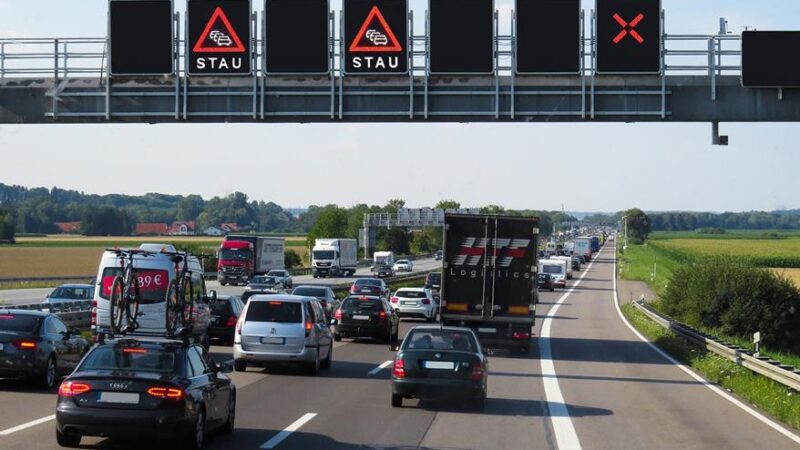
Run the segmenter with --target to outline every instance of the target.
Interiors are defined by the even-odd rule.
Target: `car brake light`
[[[422,304],[427,305],[431,303],[429,299],[426,298],[422,300]]]
[[[178,401],[183,399],[185,394],[182,389],[162,387],[152,387],[147,389],[147,394],[154,397],[159,398]]]
[[[338,320],[338,321],[342,320],[343,313],[342,313],[341,309],[337,309],[334,315],[334,319]]]
[[[512,338],[515,339],[529,339],[530,337],[530,333],[526,332],[513,332],[512,334]]]
[[[62,397],[72,397],[83,394],[91,390],[91,386],[85,383],[70,381],[65,381],[59,386],[58,395]]]
[[[357,288],[355,284],[352,286],[351,287],[350,292],[353,293],[355,293],[357,290]]]
[[[313,323],[309,320],[308,319],[305,323],[305,336],[308,337],[313,327]]]
[[[227,327],[232,327],[236,326],[236,325],[238,318],[234,315],[230,315],[225,325]]]
[[[379,318],[381,321],[386,320],[387,316],[386,312],[384,311],[380,311],[379,314]]]
[[[23,350],[35,350],[37,347],[37,342],[30,340],[19,339],[12,341],[12,345],[18,349]]]
[[[471,366],[470,380],[479,381],[483,379],[484,374],[484,370],[481,364],[474,361]]]
[[[393,377],[398,378],[405,378],[406,374],[405,375],[404,362],[402,359],[396,359],[393,366],[393,370],[392,373]]]
[[[396,303],[400,300],[396,297],[391,297],[391,303]]]
[[[124,348],[123,347],[122,352],[128,354],[144,354],[148,352],[146,349],[140,348]]]

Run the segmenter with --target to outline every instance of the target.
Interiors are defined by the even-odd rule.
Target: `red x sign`
[[[634,28],[645,18],[644,14],[640,13],[629,23],[624,20],[620,15],[615,13],[613,16],[614,20],[623,28],[616,36],[613,40],[614,44],[619,44],[628,34],[640,44],[644,44],[644,39]]]

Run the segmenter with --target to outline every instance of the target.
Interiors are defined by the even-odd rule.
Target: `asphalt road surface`
[[[522,357],[496,353],[490,357],[489,396],[484,413],[471,411],[455,403],[406,400],[402,409],[390,407],[390,368],[379,368],[394,357],[385,344],[345,340],[335,345],[333,366],[318,377],[305,376],[289,368],[266,371],[256,368],[231,375],[239,388],[236,430],[232,437],[212,436],[208,449],[394,449],[582,449],[798,449],[800,436],[748,411],[674,364],[636,336],[618,316],[612,278],[614,263],[612,250],[605,250],[570,285],[572,290],[543,293],[537,314],[536,342],[529,355]],[[18,381],[1,381],[0,392],[0,449],[57,449],[53,421],[55,392],[39,392]],[[117,442],[95,438],[83,438],[85,448],[141,448],[157,444]],[[212,347],[216,359],[229,360],[230,348]],[[403,333],[417,322],[403,322]]]

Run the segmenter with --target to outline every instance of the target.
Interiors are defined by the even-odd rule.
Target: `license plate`
[[[496,333],[496,328],[478,328],[478,332],[481,333]]]
[[[0,351],[3,351],[4,349],[4,344],[2,343],[0,343]]]
[[[104,392],[100,392],[97,401],[100,403],[109,403],[132,404],[139,404],[139,393]]]
[[[370,292],[370,289],[368,288],[363,288],[365,289],[361,289],[361,292]]]
[[[352,319],[357,320],[369,320],[370,318],[369,316],[365,315],[354,315],[353,314]]]
[[[262,337],[261,339],[261,343],[263,344],[278,345],[284,345],[285,341],[285,338],[269,337]]]
[[[455,367],[455,363],[450,361],[423,361],[423,367],[427,369],[444,370],[453,370]]]
[[[418,302],[406,301],[401,302],[402,305],[414,306],[418,306]]]

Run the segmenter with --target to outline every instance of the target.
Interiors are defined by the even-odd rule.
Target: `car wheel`
[[[229,435],[233,434],[235,427],[235,418],[236,400],[235,391],[232,391],[229,403],[229,407],[227,420],[224,427],[220,430],[223,435]]]
[[[185,448],[195,450],[203,449],[205,434],[205,412],[202,406],[199,406],[196,416],[195,425],[186,437],[185,444]]]
[[[227,284],[228,283],[224,281],[220,281],[220,285],[222,286],[226,286]]]
[[[326,359],[321,362],[321,368],[328,369],[331,367],[333,352],[333,344],[331,343],[328,356],[327,355]]]
[[[334,335],[334,341],[338,342],[342,340],[342,336],[340,334],[336,333]]]
[[[53,388],[55,384],[57,373],[57,367],[56,360],[54,356],[50,356],[47,361],[45,370],[41,376],[38,383],[42,389],[49,390]]]
[[[391,403],[392,407],[402,407],[403,396],[396,394],[393,393],[391,399]]]
[[[247,370],[247,366],[248,364],[246,360],[240,359],[236,359],[238,360],[234,360],[234,370],[237,372],[243,372]]]
[[[314,361],[308,365],[307,370],[309,375],[314,376],[318,375],[320,368],[321,364],[320,357],[319,346],[316,350]]]
[[[481,411],[485,410],[485,407],[486,395],[484,394],[472,400],[470,405],[473,409],[477,411]]]
[[[74,448],[79,446],[81,439],[81,435],[65,434],[60,431],[56,427],[56,436],[58,445],[62,447]]]

